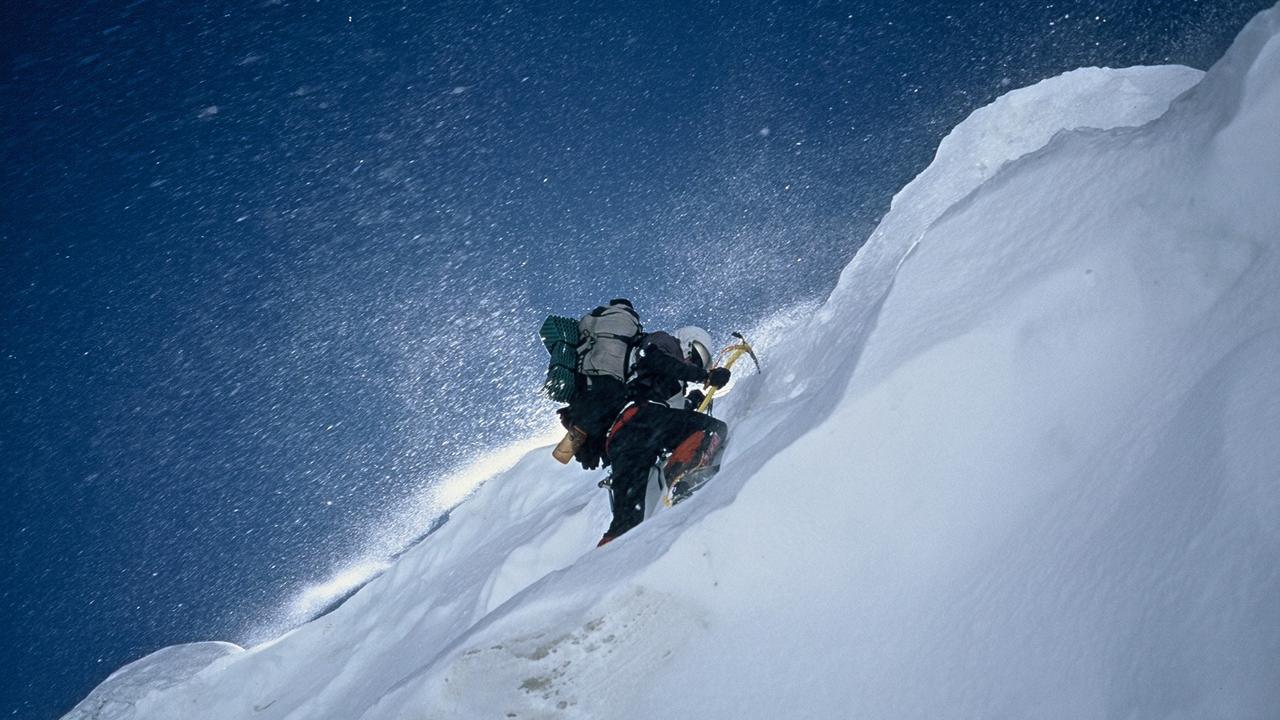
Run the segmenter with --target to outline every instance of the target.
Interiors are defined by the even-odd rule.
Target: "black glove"
[[[600,438],[592,437],[587,437],[580,445],[577,449],[574,456],[584,469],[589,470],[593,470],[599,467],[603,459],[604,449],[603,443]]]
[[[592,452],[580,450],[576,453],[575,458],[585,470],[594,470],[599,467],[601,458]]]
[[[566,406],[557,410],[556,412],[560,419],[561,423],[566,430],[572,430],[573,426],[570,409],[570,406]]]
[[[705,384],[717,388],[723,388],[730,380],[731,374],[729,368],[718,367],[710,370]]]
[[[705,395],[701,390],[695,389],[689,392],[686,397],[689,403],[692,407],[697,408],[705,399]]]
[[[573,459],[582,463],[582,469],[587,470],[592,470],[599,468],[602,458],[598,449],[593,442],[588,441],[583,443],[573,455]]]

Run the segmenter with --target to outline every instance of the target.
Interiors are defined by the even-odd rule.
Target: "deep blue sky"
[[[535,396],[544,356],[533,334],[546,312],[577,313],[617,293],[632,297],[653,328],[692,321],[718,328],[745,325],[784,305],[823,296],[900,186],[924,168],[945,131],[1004,90],[1085,65],[1210,64],[1264,2],[925,2],[481,3],[295,2],[163,3],[6,3],[0,16],[0,113],[4,119],[0,169],[0,465],[5,477],[0,568],[0,716],[48,718],[68,709],[112,669],[162,645],[201,639],[253,640],[289,598],[377,545],[372,538],[411,536],[416,528],[384,528],[400,507],[463,457],[545,426],[549,409]]]

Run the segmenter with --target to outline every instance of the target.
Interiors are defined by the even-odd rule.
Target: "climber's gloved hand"
[[[723,388],[730,380],[731,374],[729,368],[717,367],[709,371],[706,385],[717,388]]]
[[[600,465],[602,459],[594,447],[589,447],[585,445],[576,451],[574,457],[581,465],[586,470],[596,470]]]

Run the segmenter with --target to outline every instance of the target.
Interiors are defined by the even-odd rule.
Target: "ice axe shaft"
[[[752,347],[741,333],[735,332],[731,335],[740,341],[730,345],[721,350],[713,367],[723,367],[730,370],[738,359],[744,355],[750,356],[758,371],[760,371],[760,365]],[[719,388],[711,385],[707,391],[703,400],[697,408],[697,412],[707,412],[711,405],[713,399]]]

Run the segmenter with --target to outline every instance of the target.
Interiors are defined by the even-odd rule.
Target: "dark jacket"
[[[605,444],[610,426],[627,401],[627,386],[621,381],[609,376],[586,376],[578,373],[576,390],[570,404],[559,411],[561,421],[566,429],[572,431],[576,428],[586,436],[576,450],[575,457],[585,469],[594,469],[602,464],[608,465],[608,459],[605,453]]]
[[[660,331],[645,335],[638,349],[633,378],[628,385],[630,400],[666,403],[672,397],[685,392],[686,382],[704,382],[709,372],[683,355],[679,341],[670,334]]]

